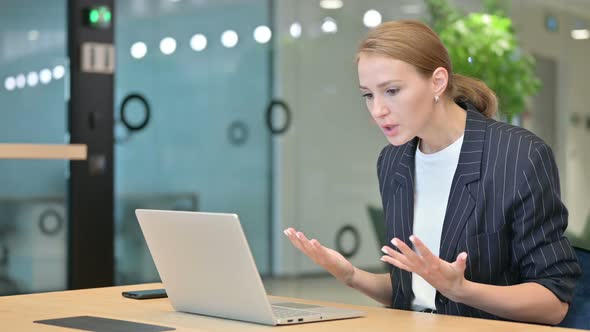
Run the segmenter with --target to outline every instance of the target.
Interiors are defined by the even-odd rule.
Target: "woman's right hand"
[[[299,232],[292,228],[287,228],[284,232],[294,246],[304,253],[313,261],[324,268],[336,278],[347,285],[352,287],[352,281],[354,276],[355,270],[354,266],[338,252],[322,245],[316,239],[308,240],[302,232]]]

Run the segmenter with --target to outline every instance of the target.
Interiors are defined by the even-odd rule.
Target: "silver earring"
[[[434,97],[435,104],[436,102],[437,104],[439,100],[439,96],[438,95]]]

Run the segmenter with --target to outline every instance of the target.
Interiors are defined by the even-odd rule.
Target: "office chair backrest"
[[[582,275],[577,284],[572,303],[566,316],[559,326],[564,327],[590,330],[590,251],[579,248],[574,248],[582,269]]]
[[[385,245],[387,243],[386,234],[386,230],[384,218],[384,214],[383,210],[379,207],[371,206],[373,205],[367,205],[367,211],[371,220],[375,235],[378,240],[379,244],[379,248],[376,248],[380,251],[381,246]]]

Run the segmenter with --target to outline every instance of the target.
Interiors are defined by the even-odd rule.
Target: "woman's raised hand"
[[[287,228],[284,232],[294,246],[306,255],[317,264],[321,266],[334,276],[337,279],[350,286],[352,282],[355,271],[354,266],[349,261],[336,251],[321,245],[318,240],[314,239],[310,240],[301,232],[299,232],[292,228]]]

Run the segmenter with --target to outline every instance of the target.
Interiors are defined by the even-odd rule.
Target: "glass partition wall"
[[[241,1],[211,1],[117,1],[118,23],[115,37],[117,45],[116,108],[117,128],[115,155],[116,228],[115,241],[117,283],[132,283],[157,280],[157,275],[134,214],[136,208],[174,209],[238,213],[258,267],[264,275],[270,268],[269,232],[270,218],[269,184],[270,178],[270,134],[265,121],[265,111],[270,99],[270,37],[268,1],[255,0]]]
[[[67,102],[66,98],[67,78],[66,41],[66,1],[5,0],[0,7],[0,143],[31,143],[62,144],[67,142]],[[68,160],[22,160],[0,159],[0,244],[0,295],[59,290],[66,289],[67,263],[67,182]]]

